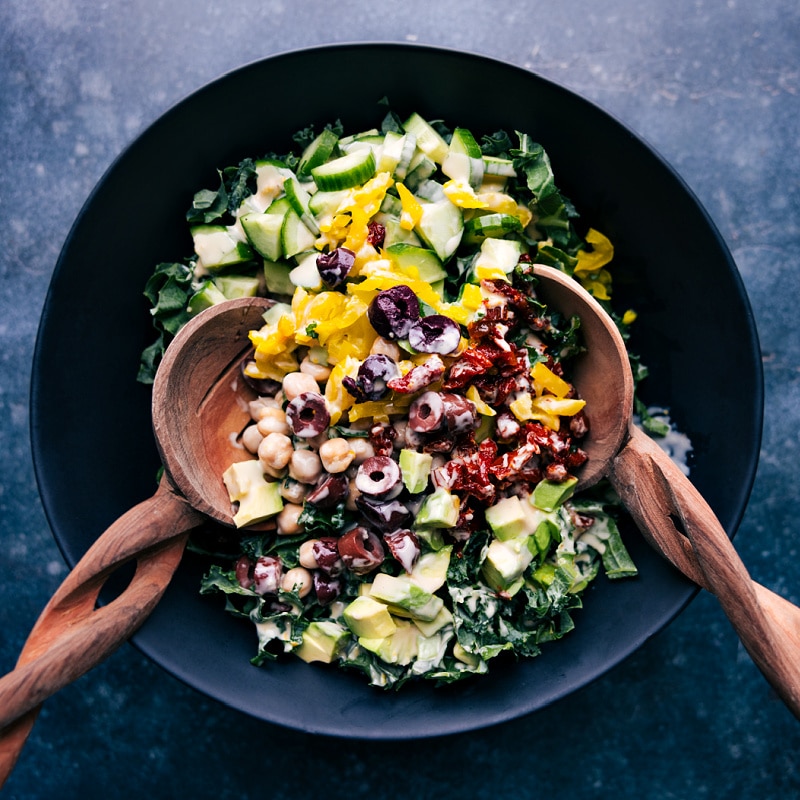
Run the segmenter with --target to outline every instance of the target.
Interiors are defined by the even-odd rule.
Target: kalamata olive
[[[427,391],[414,400],[409,409],[408,427],[419,433],[427,433],[439,429],[444,420],[445,410],[445,404],[440,393],[433,391]]]
[[[406,572],[410,573],[420,554],[420,546],[418,538],[413,531],[406,529],[402,529],[383,534],[383,538],[389,549],[392,555],[401,565]]]
[[[276,593],[280,586],[282,575],[282,564],[280,558],[273,556],[262,556],[257,559],[253,569],[253,589],[257,594],[262,595]]]
[[[380,354],[368,355],[359,367],[356,379],[346,376],[341,380],[343,385],[359,402],[380,400],[390,392],[387,382],[400,376],[400,370],[395,361],[387,355]]]
[[[355,253],[347,248],[339,247],[328,253],[319,253],[316,262],[318,271],[323,282],[327,288],[334,289],[344,283],[355,261]]]
[[[418,352],[433,353],[444,355],[454,352],[458,348],[461,337],[461,329],[455,321],[443,315],[434,314],[424,317],[411,326],[407,333],[408,341],[412,348]]]
[[[412,290],[407,285],[398,285],[380,292],[372,301],[368,309],[368,318],[376,332],[385,339],[393,340],[406,338],[409,330],[420,318],[420,311],[418,299]]]
[[[327,429],[330,421],[330,414],[323,396],[315,392],[303,392],[292,400],[286,408],[286,419],[295,435],[302,438],[312,438],[320,434]]]
[[[367,522],[377,529],[383,532],[392,531],[410,524],[412,515],[408,507],[397,499],[393,499],[388,501],[372,500],[361,494],[355,501],[357,508]]]
[[[376,497],[381,497],[386,495],[401,482],[401,474],[399,466],[391,457],[378,455],[367,459],[359,466],[355,480],[355,485],[360,493]]]
[[[476,406],[473,402],[459,394],[449,393],[442,393],[442,398],[444,405],[444,412],[446,427],[452,433],[459,434],[472,430],[477,426],[478,418]]]
[[[346,500],[349,494],[349,482],[345,474],[331,474],[325,473],[320,478],[314,488],[306,497],[306,502],[320,509],[329,509],[335,507]]]
[[[343,572],[344,566],[340,558],[337,545],[338,541],[336,537],[321,537],[314,541],[312,550],[314,559],[319,569],[327,575],[331,577],[335,577]]]
[[[342,592],[344,587],[344,581],[339,577],[334,577],[317,570],[312,573],[313,583],[316,597],[318,602],[322,605],[327,605],[336,600]]]
[[[240,586],[245,589],[249,589],[253,586],[254,582],[253,574],[254,564],[247,556],[242,556],[237,561],[235,565],[235,575]]]
[[[349,531],[338,540],[339,553],[346,567],[355,574],[363,575],[374,570],[383,562],[385,555],[380,538],[374,532],[360,526]]]

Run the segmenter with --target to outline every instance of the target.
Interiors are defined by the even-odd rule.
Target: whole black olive
[[[434,314],[424,317],[411,326],[407,333],[409,343],[417,352],[434,353],[445,355],[453,352],[458,348],[461,337],[461,329],[455,321],[443,315]]]

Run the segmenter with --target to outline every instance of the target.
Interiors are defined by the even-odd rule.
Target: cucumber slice
[[[522,225],[519,219],[511,215],[499,213],[492,213],[474,217],[467,222],[464,229],[464,241],[472,244],[482,242],[486,237],[503,238],[509,234],[522,232]]]
[[[301,156],[297,171],[297,175],[304,178],[310,176],[314,168],[326,162],[335,152],[339,139],[338,135],[329,129],[326,129],[321,133],[306,147]]]
[[[400,268],[416,267],[420,278],[426,282],[432,284],[445,278],[447,274],[438,255],[431,250],[405,243],[396,243],[385,247],[384,253]]]
[[[434,203],[423,203],[422,208],[422,216],[415,229],[418,234],[425,244],[435,252],[444,263],[454,254],[460,243],[464,229],[464,224],[461,210],[448,200]]]
[[[319,189],[323,191],[333,191],[347,189],[363,184],[375,174],[375,157],[372,148],[360,149],[316,167],[311,171]]]
[[[190,228],[194,244],[194,250],[198,258],[197,265],[211,272],[220,270],[233,265],[245,263],[251,261],[255,258],[255,253],[249,245],[234,235],[232,227],[220,225],[197,225]]]
[[[421,246],[421,241],[414,231],[407,230],[401,226],[399,216],[390,214],[383,212],[378,212],[373,218],[375,221],[384,226],[385,232],[383,244],[383,250],[394,244],[401,243],[412,244],[410,245]]]
[[[453,133],[447,155],[442,164],[442,172],[452,179],[467,182],[475,190],[479,189],[483,180],[484,166],[481,150],[470,131],[464,128],[456,128]]]
[[[418,113],[414,112],[405,122],[403,126],[405,131],[413,133],[416,138],[416,147],[423,152],[437,164],[441,164],[448,154],[448,144],[436,130]]]
[[[315,235],[304,223],[299,214],[291,208],[284,217],[280,235],[283,254],[287,258],[313,248],[316,240]]]
[[[284,261],[274,261],[264,260],[264,275],[267,291],[272,294],[281,295],[292,295],[296,287],[291,281],[289,275],[293,266]]]
[[[292,208],[301,218],[303,222],[315,235],[319,235],[320,231],[319,227],[312,213],[309,208],[309,204],[311,196],[296,178],[290,177],[284,182],[284,189],[288,200]]]

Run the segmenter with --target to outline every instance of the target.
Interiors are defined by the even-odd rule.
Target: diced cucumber
[[[383,247],[387,248],[393,244],[404,243],[412,245],[421,246],[421,240],[413,230],[407,230],[401,226],[399,218],[386,214],[380,213],[375,215],[374,219],[385,227],[385,233]]]
[[[273,261],[279,259],[283,253],[281,241],[281,233],[285,214],[268,213],[252,213],[244,215],[239,219],[249,242],[259,255],[266,259]]]
[[[271,159],[257,161],[255,166],[257,179],[256,194],[250,197],[251,204],[262,210],[283,192],[283,185],[286,178],[294,174],[283,162]]]
[[[355,137],[352,141],[341,147],[344,153],[349,154],[359,150],[372,149],[377,164],[381,156],[384,143],[384,136],[380,134],[367,134]]]
[[[435,180],[427,179],[421,183],[416,189],[415,194],[417,198],[431,202],[437,202],[445,200],[447,197],[442,184]]]
[[[289,276],[293,266],[284,261],[276,261],[264,260],[264,274],[267,291],[272,294],[285,295],[292,295],[296,287],[291,281]]]
[[[309,290],[318,291],[323,288],[323,283],[317,265],[318,251],[313,250],[298,255],[296,259],[297,265],[289,272],[289,279],[294,286]]]
[[[508,214],[498,213],[492,213],[474,217],[465,224],[464,233],[464,241],[468,243],[479,243],[488,237],[501,238],[513,233],[520,233],[522,229],[522,224],[519,218]]]
[[[288,258],[302,252],[313,248],[316,240],[314,233],[308,228],[294,209],[290,209],[284,217],[281,232],[281,245],[284,256]]]
[[[410,163],[415,151],[416,136],[410,132],[403,134],[393,131],[389,131],[385,134],[383,145],[377,165],[377,172],[390,172],[396,180],[401,181],[405,179]]]
[[[507,274],[511,273],[519,262],[519,258],[526,250],[524,243],[518,239],[504,239],[487,237],[483,241],[472,269],[476,270],[480,267],[489,268],[498,268]]]
[[[347,195],[347,190],[341,190],[337,191],[319,191],[310,196],[308,203],[308,210],[318,219],[328,216],[333,214]]]
[[[417,112],[413,112],[403,125],[405,131],[413,133],[416,138],[416,147],[423,152],[437,164],[441,164],[448,154],[448,144],[438,132],[421,116]]]
[[[484,164],[480,148],[469,130],[462,128],[456,128],[453,133],[446,158],[442,164],[442,172],[452,179],[467,182],[475,190],[479,189],[483,180],[484,170]]]
[[[487,156],[483,155],[484,174],[486,177],[491,176],[497,176],[505,178],[516,177],[516,173],[511,160],[493,156]]]
[[[376,136],[380,133],[377,128],[373,128],[340,138],[339,143],[342,148],[347,147],[355,141],[365,137]]]
[[[192,296],[189,300],[187,310],[190,315],[195,315],[206,309],[227,299],[212,280],[206,280]]]
[[[297,171],[298,177],[304,178],[310,176],[314,168],[324,163],[335,154],[339,139],[338,135],[329,129],[325,129],[306,147],[301,156]]]
[[[464,229],[464,224],[461,210],[448,200],[439,202],[422,204],[422,216],[415,229],[422,240],[445,262],[454,254],[460,243]]]
[[[317,222],[309,208],[309,204],[311,196],[297,178],[291,177],[284,182],[284,188],[287,198],[293,209],[301,218],[303,222],[315,235],[319,235],[320,231]]]
[[[207,270],[213,272],[235,265],[252,261],[255,257],[255,253],[251,247],[236,236],[232,228],[221,225],[197,225],[190,228],[195,252],[198,257],[198,266]]]
[[[404,182],[406,186],[411,192],[415,192],[418,187],[435,173],[437,168],[436,163],[425,154],[418,151],[410,162],[409,169]]]
[[[236,275],[226,275],[214,277],[214,283],[223,295],[225,299],[234,299],[244,297],[253,297],[257,295],[260,287],[260,282],[258,276]]]
[[[400,218],[402,211],[402,202],[396,195],[390,194],[387,192],[381,204],[380,211],[395,217]]]
[[[375,175],[375,157],[372,148],[360,149],[316,167],[311,171],[319,189],[323,191],[331,191],[347,189],[362,184]]]
[[[412,267],[416,268],[421,279],[431,284],[445,278],[447,274],[442,265],[440,258],[431,250],[403,243],[396,243],[386,247],[384,253],[401,269]]]

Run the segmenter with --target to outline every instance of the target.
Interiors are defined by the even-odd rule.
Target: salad
[[[145,289],[159,338],[142,355],[139,380],[150,383],[164,348],[189,317],[234,296],[265,295],[273,298],[241,373],[257,397],[248,404],[252,423],[243,431],[219,431],[237,437],[243,456],[221,476],[230,494],[237,536],[211,528],[195,536],[191,546],[213,556],[200,591],[224,595],[226,611],[255,625],[257,666],[291,653],[308,662],[322,662],[362,671],[373,686],[396,687],[417,677],[447,683],[488,671],[490,660],[506,653],[529,658],[570,631],[584,591],[602,569],[611,580],[637,575],[616,523],[623,509],[607,485],[575,495],[591,413],[570,382],[570,362],[583,351],[578,318],[566,318],[538,300],[533,264],[552,265],[577,279],[611,313],[626,339],[635,313],[617,314],[610,305],[612,244],[593,228],[579,234],[577,211],[556,187],[548,155],[528,134],[497,132],[482,137],[412,114],[403,120],[390,110],[377,128],[347,135],[339,122],[295,135],[296,152],[243,161],[220,172],[219,188],[198,191],[187,214],[195,252],[183,262],[158,264]],[[651,415],[636,401],[644,428],[661,437],[672,429],[668,418]],[[632,355],[637,381],[647,373]]]

